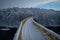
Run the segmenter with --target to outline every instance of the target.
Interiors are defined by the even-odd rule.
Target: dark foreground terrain
[[[5,27],[1,27],[0,30],[0,36],[0,40],[12,40],[17,29],[18,28],[8,28],[11,30],[1,30],[1,29],[5,28],[3,29],[7,29]]]
[[[0,27],[0,35],[0,40],[12,40],[14,36],[14,35],[16,32],[17,28],[8,28],[11,30],[1,30],[2,29],[4,28],[5,29],[5,27]],[[52,30],[59,34],[60,34],[60,27],[47,27],[47,28]]]
[[[60,35],[60,27],[46,27],[51,30],[52,30],[58,34]]]

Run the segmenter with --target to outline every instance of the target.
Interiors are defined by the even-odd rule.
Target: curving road
[[[16,33],[13,40],[59,40],[60,38],[60,36],[54,32],[48,29],[43,26],[42,26],[34,21],[32,17],[31,17],[24,19],[21,23],[21,24]]]

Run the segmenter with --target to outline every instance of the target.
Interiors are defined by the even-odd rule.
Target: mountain
[[[13,27],[18,27],[23,19],[27,17],[34,16],[34,20],[40,24],[44,25],[45,26],[52,26],[57,27],[55,26],[60,26],[60,11],[49,9],[51,10],[45,9],[33,8],[24,8],[12,7],[14,8],[1,9],[0,10],[0,26],[4,26]]]

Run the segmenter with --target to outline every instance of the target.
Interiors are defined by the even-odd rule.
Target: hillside
[[[12,8],[2,9],[0,9],[0,26],[4,26],[13,27],[18,27],[19,26],[21,21],[25,18],[30,16],[34,16],[34,20],[40,24],[44,25],[45,26],[52,26],[57,27],[55,26],[60,26],[60,11],[49,9],[51,10],[45,9],[33,8],[21,8],[16,7]]]

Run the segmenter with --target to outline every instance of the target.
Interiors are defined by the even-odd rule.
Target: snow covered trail
[[[58,40],[60,36],[52,31],[46,28],[45,28],[42,26],[38,24],[34,21],[32,17],[31,17],[24,19],[21,23],[21,24],[16,33],[13,40]],[[54,35],[53,36],[53,34],[54,34]]]

